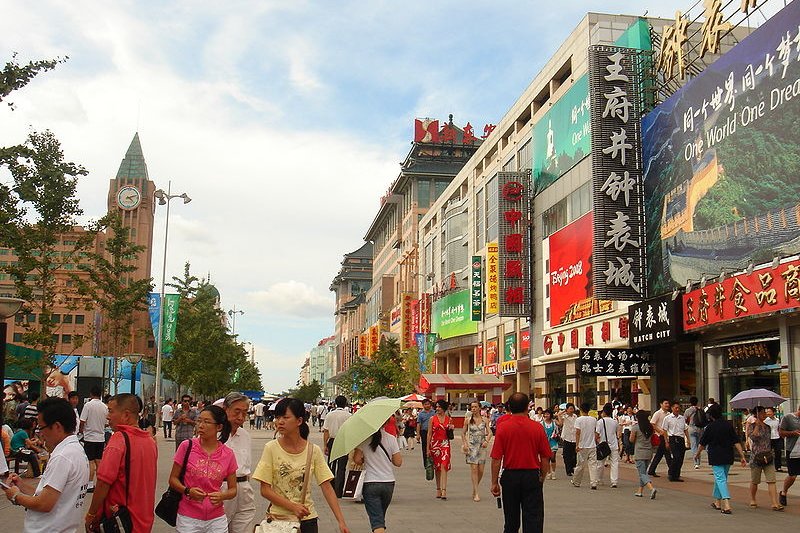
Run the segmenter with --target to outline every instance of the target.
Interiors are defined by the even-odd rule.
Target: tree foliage
[[[44,60],[33,61],[21,66],[16,60],[17,54],[13,52],[11,61],[8,61],[0,72],[0,102],[4,101],[12,92],[25,86],[39,73],[54,69],[58,64],[66,61],[68,57]],[[13,104],[8,102],[9,107],[13,108]]]
[[[286,394],[288,396],[299,399],[304,402],[308,403],[312,403],[318,400],[321,396],[322,388],[319,382],[315,379],[309,384],[302,385],[298,388],[289,390]]]
[[[398,340],[384,337],[380,342],[378,349],[371,359],[357,358],[344,374],[339,382],[341,388],[354,400],[367,400],[380,396],[396,397],[407,393],[413,390],[415,371],[418,376],[413,359],[409,360],[409,354],[401,351]]]

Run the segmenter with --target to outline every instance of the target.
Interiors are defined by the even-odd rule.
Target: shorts
[[[208,520],[204,520],[188,517],[178,513],[176,523],[176,533],[228,533],[228,521],[226,515]]]
[[[94,442],[84,441],[84,449],[88,460],[91,461],[96,460],[100,460],[102,457],[106,442]]]
[[[800,458],[793,458],[789,457],[789,452],[786,453],[788,476],[796,476],[800,475]]]
[[[750,465],[751,475],[751,484],[758,485],[761,481],[761,474],[763,470],[765,479],[767,483],[776,483],[776,473],[774,463],[771,463],[767,465]]]

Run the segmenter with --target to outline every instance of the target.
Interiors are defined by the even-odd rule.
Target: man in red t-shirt
[[[139,414],[142,409],[139,398],[131,394],[117,394],[108,403],[108,422],[114,432],[105,448],[101,462],[97,472],[97,481],[92,501],[87,512],[85,522],[89,530],[97,531],[100,520],[113,514],[113,506],[124,506],[128,508],[132,517],[133,527],[132,533],[148,533],[153,529],[157,462],[157,447],[153,436],[138,427]],[[125,456],[127,447],[123,433],[127,436],[130,446],[128,450],[130,461],[130,479],[126,479]]]
[[[543,484],[550,469],[549,459],[552,454],[543,426],[527,417],[527,408],[530,399],[525,393],[516,392],[510,398],[507,404],[511,415],[505,418],[502,424],[498,424],[491,456],[492,460],[491,477],[491,491],[494,496],[500,497],[502,483],[502,500],[505,520],[504,533],[518,533],[520,526],[520,510],[522,517],[522,533],[543,533],[544,513]],[[500,472],[501,462],[503,467],[502,479],[498,480]]]

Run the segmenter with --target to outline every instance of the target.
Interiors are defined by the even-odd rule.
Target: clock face
[[[139,206],[141,202],[141,193],[136,187],[130,186],[125,186],[120,188],[117,194],[117,202],[120,207],[124,209],[133,209]]]

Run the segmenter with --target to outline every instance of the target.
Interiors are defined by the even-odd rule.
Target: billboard
[[[578,371],[581,376],[643,376],[650,375],[653,370],[650,353],[645,351],[625,349],[597,349],[579,348]]]
[[[499,315],[509,317],[529,317],[531,313],[531,299],[529,277],[529,259],[530,239],[527,227],[529,208],[530,171],[521,172],[499,172],[497,176],[499,265]]]
[[[533,127],[533,150],[532,173],[534,181],[540,190],[552,183],[590,153],[591,149],[591,138],[588,76],[584,75],[574,82],[573,86],[559,99],[551,107]]]
[[[800,68],[797,46],[800,22],[800,3],[793,1],[642,119],[645,199],[647,216],[647,245],[649,294],[657,295],[699,279],[706,273],[742,270],[749,264],[770,261],[776,254],[784,257],[800,252],[798,209],[800,193],[800,133],[796,125],[800,111]]]
[[[592,260],[593,240],[586,237],[593,235],[593,212],[584,215],[548,237],[543,243],[545,254],[550,259],[544,264],[549,265],[550,271],[546,274],[549,284],[549,299],[550,315],[549,326],[553,327],[582,319],[612,310],[614,305],[610,300],[595,300],[592,281]]]
[[[498,341],[496,338],[486,341],[485,367],[487,365],[498,364]]]
[[[508,362],[516,360],[517,345],[516,333],[510,333],[505,335],[504,339],[504,343],[503,362]]]
[[[432,332],[438,334],[439,338],[445,339],[457,336],[476,333],[478,324],[471,317],[471,291],[467,289],[448,294],[433,303],[432,318]]]

